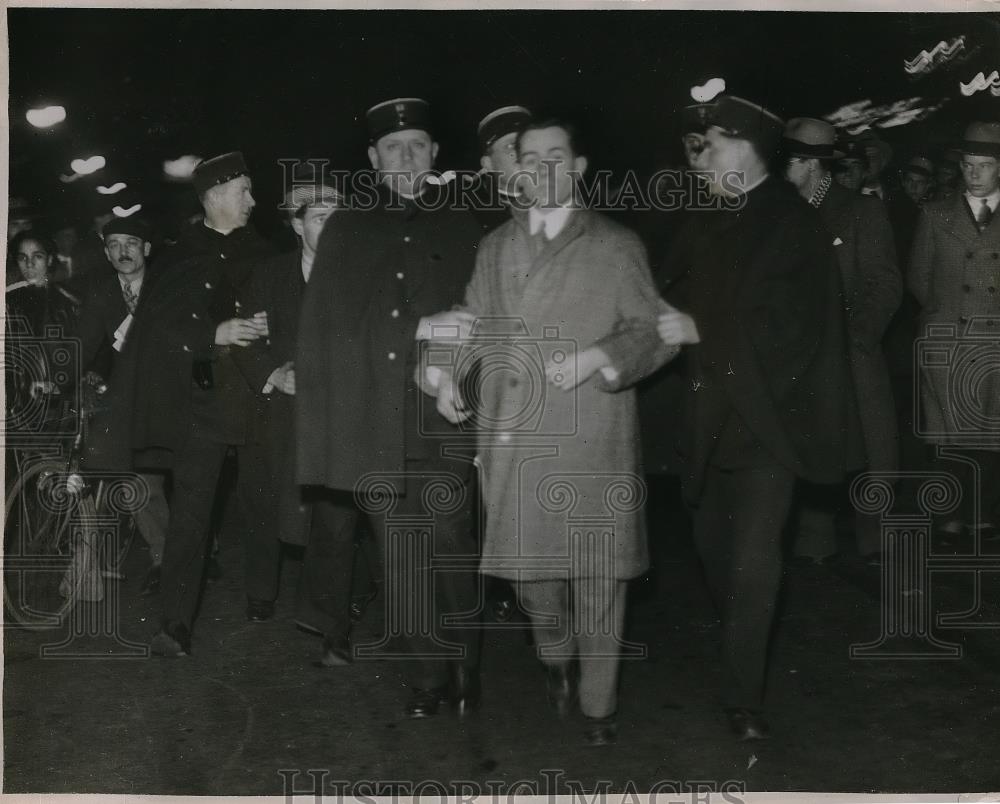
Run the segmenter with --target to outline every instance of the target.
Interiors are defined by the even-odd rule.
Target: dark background
[[[1000,119],[1000,101],[986,90],[964,99],[957,83],[1000,67],[1000,15],[764,12],[598,11],[488,12],[9,9],[11,192],[47,209],[86,211],[98,185],[123,180],[153,205],[167,195],[186,197],[190,189],[167,188],[160,179],[162,160],[189,153],[206,157],[229,149],[243,149],[254,175],[258,226],[272,226],[283,180],[278,158],[329,158],[333,168],[365,167],[364,111],[389,97],[418,95],[432,102],[441,148],[439,168],[478,168],[474,126],[483,115],[500,105],[557,106],[579,117],[587,131],[593,166],[645,172],[680,159],[676,111],[691,102],[689,88],[715,75],[726,78],[730,92],[759,101],[783,116],[825,116],[844,104],[870,97],[875,105],[920,95],[930,104],[948,98],[946,106],[925,121],[882,131],[901,157],[927,146],[942,147],[972,119]],[[941,40],[966,34],[968,58],[913,81],[902,64]],[[68,119],[48,132],[32,129],[23,118],[28,107],[49,102],[65,105]],[[107,156],[107,168],[70,186],[58,182],[72,158],[96,153]]]

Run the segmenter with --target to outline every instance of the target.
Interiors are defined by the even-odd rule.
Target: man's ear
[[[112,262],[112,258],[109,250],[107,246],[105,246],[103,250],[109,262]]]
[[[293,230],[299,238],[303,237],[304,231],[304,222],[302,218],[298,217],[293,217],[291,221],[291,225]]]
[[[373,168],[373,169],[378,170],[380,167],[378,154],[377,149],[373,146],[369,146],[367,150],[368,157]]]
[[[494,168],[492,158],[488,155],[483,155],[480,160],[480,163],[483,170],[489,172],[494,172]]]
[[[150,253],[151,249],[151,245],[148,241],[144,243],[144,245],[143,252],[145,257],[148,257]]]
[[[433,165],[436,161],[439,149],[439,144],[436,142],[432,142],[431,151],[431,164]]]
[[[581,176],[586,172],[588,165],[588,161],[586,156],[578,156],[574,158],[573,169]]]

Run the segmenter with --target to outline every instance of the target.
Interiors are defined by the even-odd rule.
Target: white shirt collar
[[[534,235],[544,227],[546,240],[552,240],[561,232],[574,208],[570,206],[559,206],[549,210],[544,214],[534,207],[529,210],[529,219],[530,233]]]
[[[135,278],[130,278],[119,274],[118,277],[120,283],[123,287],[127,284],[129,285],[133,293],[138,294],[141,288],[144,277],[144,273]]]
[[[998,205],[1000,205],[1000,187],[988,196],[984,197],[977,197],[972,195],[966,190],[964,194],[970,206],[974,213],[978,213],[984,199],[990,208],[991,213],[996,212]]]

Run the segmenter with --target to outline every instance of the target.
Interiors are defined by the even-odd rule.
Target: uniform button
[[[192,318],[196,320],[200,319],[199,318],[198,314],[196,313],[192,313]]]
[[[212,284],[208,282],[206,282],[204,286],[205,286],[206,289],[212,289]]]
[[[400,314],[398,309],[393,309],[390,314],[393,319],[398,318]]]
[[[403,239],[405,243],[407,243],[411,242],[411,238],[409,235],[405,235]]]
[[[971,286],[967,284],[963,284],[963,289],[966,293],[971,292]]]
[[[396,353],[392,352],[389,352],[387,356],[389,360],[395,360],[396,358]]]
[[[225,254],[223,253],[224,254],[220,254],[220,258],[222,259],[226,259],[227,258]]]
[[[506,443],[511,441],[511,434],[506,432],[499,434],[498,439],[501,443]]]
[[[396,278],[402,280],[404,277],[404,273],[402,272],[397,272],[396,274]]]
[[[187,345],[183,345],[183,351],[187,352],[191,352],[191,350]]]

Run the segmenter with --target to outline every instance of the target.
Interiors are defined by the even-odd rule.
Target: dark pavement
[[[976,615],[983,628],[951,630],[939,636],[962,645],[961,659],[850,659],[849,645],[876,640],[880,629],[879,570],[852,558],[832,567],[788,569],[773,654],[767,712],[774,734],[768,742],[735,743],[718,706],[717,625],[684,524],[676,515],[675,489],[658,483],[651,494],[656,571],[633,587],[628,638],[649,648],[646,659],[625,662],[621,686],[619,743],[599,750],[582,746],[579,716],[562,724],[551,717],[545,703],[543,677],[521,627],[491,627],[483,643],[483,710],[462,722],[448,712],[426,721],[403,721],[399,712],[408,695],[397,662],[368,660],[335,670],[314,667],[321,641],[295,628],[290,617],[300,562],[286,559],[276,619],[260,624],[245,621],[238,526],[229,522],[221,542],[224,577],[207,588],[194,635],[194,655],[185,659],[111,658],[128,650],[112,638],[78,638],[65,649],[106,654],[88,658],[39,658],[42,645],[59,643],[67,631],[5,631],[4,792],[280,795],[290,777],[299,793],[336,792],[337,784],[394,780],[431,794],[464,781],[508,793],[520,781],[522,793],[569,793],[576,783],[586,791],[606,781],[612,790],[648,791],[659,782],[728,784],[730,790],[896,792],[984,791],[999,788],[1000,640],[990,623],[1000,621],[996,578],[984,581],[980,594],[990,602]],[[126,562],[127,580],[121,583],[120,635],[142,643],[156,630],[157,601],[136,596],[148,557],[138,537]],[[969,608],[975,593],[969,575],[935,574],[930,589],[937,612]],[[356,642],[377,638],[381,619],[376,601],[356,632]]]

